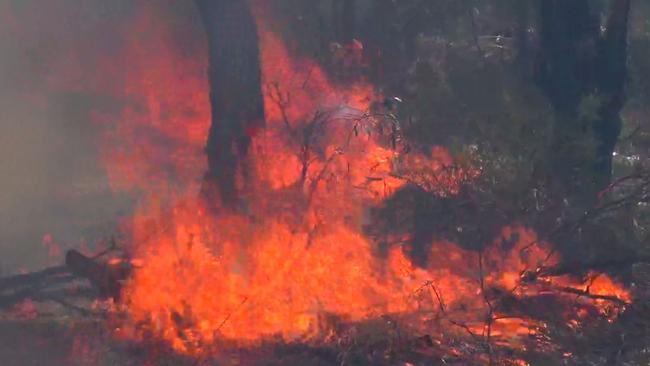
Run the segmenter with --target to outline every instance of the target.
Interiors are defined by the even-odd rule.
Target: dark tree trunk
[[[593,2],[589,0],[542,0],[541,5],[541,47],[542,55],[538,78],[538,82],[551,102],[555,115],[552,138],[545,163],[551,180],[569,200],[581,206],[592,204],[600,190],[610,183],[612,154],[621,129],[620,112],[625,101],[624,86],[627,75],[626,63],[627,57],[627,28],[630,0],[615,0],[609,13],[605,31],[601,30],[599,14],[592,9]]]
[[[364,38],[365,47],[365,51],[370,62],[370,76],[373,81],[388,87],[391,92],[395,92],[396,86],[399,85],[405,68],[402,67],[404,56],[402,50],[402,44],[403,40],[401,26],[397,20],[398,8],[397,4],[392,0],[375,0],[372,4],[369,17],[366,21],[366,25],[367,31]]]
[[[532,77],[531,59],[532,59],[529,37],[530,20],[530,6],[529,2],[518,0],[513,0],[512,6],[516,17],[516,23],[513,36],[517,53],[516,60],[516,65],[524,78],[529,79]]]
[[[246,160],[252,132],[264,125],[264,108],[261,90],[261,76],[256,23],[247,2],[243,0],[195,0],[207,34],[209,51],[209,73],[212,120],[207,143],[208,170],[205,176],[203,194],[211,204],[219,200],[223,205],[231,208],[237,205],[239,195],[236,178],[239,173],[245,183],[247,179],[248,171]]]
[[[356,0],[332,0],[332,24],[333,24],[335,40],[343,44],[346,44],[352,41],[356,36]]]

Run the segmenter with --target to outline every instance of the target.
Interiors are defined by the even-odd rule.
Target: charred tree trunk
[[[615,0],[610,10],[605,30],[601,29],[599,14],[592,8],[593,2],[586,0],[543,0],[541,4],[541,47],[542,55],[538,78],[539,84],[551,102],[555,115],[555,121],[548,154],[545,158],[546,169],[552,183],[562,194],[579,207],[590,206],[597,197],[597,193],[609,184],[611,176],[612,154],[621,129],[620,112],[625,101],[624,86],[627,75],[627,31],[630,0]]]
[[[264,125],[264,107],[261,89],[261,76],[256,23],[247,2],[242,0],[195,0],[208,37],[210,95],[212,118],[206,149],[208,160],[208,170],[205,176],[203,194],[211,204],[219,199],[224,206],[234,208],[239,201],[239,191],[237,185],[237,175],[240,174],[245,184],[249,173],[246,161],[252,132]]]

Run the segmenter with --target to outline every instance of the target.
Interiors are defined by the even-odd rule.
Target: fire
[[[209,126],[209,97],[207,92],[208,85],[202,70],[207,67],[205,54],[193,56],[181,53],[174,47],[171,39],[173,35],[155,16],[156,12],[151,9],[143,9],[135,22],[125,30],[126,34],[121,56],[129,60],[124,71],[124,86],[118,92],[118,98],[124,99],[124,107],[116,120],[114,116],[97,115],[96,121],[104,122],[105,132],[102,153],[113,188],[120,190],[131,189],[167,189],[166,185],[186,187],[196,183],[196,178],[204,171],[205,159],[202,153]],[[115,62],[109,59],[106,63]]]
[[[614,281],[609,277],[605,275],[601,275],[591,274],[593,279],[584,290],[592,294],[606,296],[612,296],[617,298],[628,303],[632,301],[632,297],[629,291]]]
[[[250,213],[216,217],[203,211],[201,204],[189,198],[166,212],[158,199],[143,205],[133,221],[133,237],[141,266],[125,290],[125,304],[133,323],[125,331],[137,337],[153,334],[169,342],[177,351],[195,353],[218,341],[254,342],[278,335],[286,340],[320,339],[331,331],[334,319],[340,322],[354,322],[389,314],[411,313],[423,305],[433,309],[430,299],[423,302],[416,290],[434,274],[441,280],[452,272],[449,267],[426,270],[415,268],[401,248],[394,248],[386,260],[377,256],[375,244],[363,234],[366,209],[408,183],[405,166],[441,177],[434,191],[457,192],[463,180],[443,168],[454,165],[453,158],[442,148],[435,148],[431,154],[401,154],[372,129],[380,121],[370,113],[372,103],[380,97],[369,84],[363,82],[344,88],[333,84],[315,61],[292,59],[279,38],[261,24],[260,29],[267,128],[254,135],[252,156],[258,181],[247,194]],[[467,285],[470,279],[450,278],[440,284],[450,295],[445,301],[450,305],[455,305],[454,285]],[[311,125],[320,128],[305,146],[293,138],[296,131],[303,131]]]
[[[511,345],[545,327],[543,323],[528,317],[510,318],[491,309],[491,290],[509,291],[518,299],[539,291],[538,287],[521,285],[522,272],[554,263],[559,259],[549,255],[549,244],[540,241],[531,230],[515,225],[506,228],[482,254],[462,249],[452,242],[433,242],[428,268],[417,268],[408,257],[409,247],[393,247],[386,258],[377,255],[376,244],[364,234],[367,209],[410,182],[442,197],[458,194],[463,184],[480,175],[478,167],[458,166],[445,148],[435,147],[430,153],[404,152],[390,144],[390,138],[375,131],[382,118],[372,115],[373,102],[382,96],[364,81],[344,87],[333,84],[319,65],[313,60],[292,58],[279,38],[261,21],[260,35],[267,127],[254,133],[251,153],[257,182],[245,193],[248,211],[240,214],[211,215],[191,196],[181,197],[169,206],[162,195],[142,204],[132,224],[138,268],[124,291],[124,305],[131,321],[120,329],[123,334],[137,338],[155,336],[168,342],[178,352],[193,354],[204,352],[221,343],[251,344],[275,337],[288,341],[326,340],[338,323],[358,322],[391,314],[403,320],[413,332],[427,332],[440,318],[448,320],[443,331],[461,335],[467,330],[478,336],[490,335]],[[164,90],[169,76],[163,70],[174,69],[174,55],[157,69],[135,74],[129,91],[144,94],[147,121],[168,117],[151,125],[166,137],[177,131],[177,123],[186,123],[193,128],[181,139],[180,160],[173,160],[176,174],[198,180],[200,175],[183,167],[200,167],[198,149],[205,136],[205,110],[198,106],[207,104],[205,82],[197,80],[182,85],[180,96],[150,91]],[[117,154],[126,159],[135,158],[134,170],[156,165],[161,154],[143,141],[142,155]],[[592,283],[591,292],[620,295],[623,300],[631,299],[622,287],[603,275]],[[159,106],[182,110],[199,108],[188,120],[181,112],[161,113]],[[309,128],[321,128],[307,140],[294,138]],[[138,125],[141,115],[119,125],[129,130]],[[119,172],[132,178],[134,173]]]
[[[93,63],[102,75],[80,63],[48,78],[50,87],[91,90],[108,97],[120,110],[96,109],[93,120],[102,127],[101,156],[114,190],[140,194],[140,201],[127,226],[131,235],[134,275],[124,288],[122,309],[129,319],[119,325],[119,334],[132,339],[159,338],[181,353],[198,354],[231,343],[246,345],[277,338],[287,341],[323,341],[336,332],[337,325],[366,321],[390,315],[415,334],[439,333],[468,336],[497,338],[499,342],[517,344],[529,334],[543,331],[544,323],[527,313],[512,317],[499,309],[493,294],[499,290],[519,300],[544,291],[546,285],[583,290],[588,294],[612,296],[626,303],[632,300],[628,291],[605,275],[596,276],[587,287],[576,279],[546,279],[539,284],[524,284],[522,273],[558,263],[559,257],[550,255],[550,244],[538,239],[533,231],[515,223],[507,227],[480,253],[447,241],[432,242],[427,269],[416,266],[409,257],[410,246],[393,246],[384,257],[363,229],[368,223],[368,210],[410,183],[442,198],[455,195],[481,174],[479,166],[460,162],[443,147],[408,152],[399,136],[398,125],[381,112],[382,94],[362,79],[344,87],[332,81],[317,61],[294,57],[265,21],[259,21],[266,129],[249,132],[252,138],[253,183],[244,194],[245,207],[239,214],[210,214],[196,196],[205,166],[204,148],[210,121],[206,50],[198,46],[190,52],[180,51],[154,9],[146,8],[122,30],[119,56],[104,55]]]

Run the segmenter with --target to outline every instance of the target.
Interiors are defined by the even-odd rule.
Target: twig
[[[478,254],[479,276],[480,283],[481,293],[483,297],[484,301],[488,307],[488,313],[486,316],[486,335],[485,333],[486,349],[488,354],[489,362],[489,366],[493,365],[493,352],[491,342],[491,338],[492,326],[494,319],[494,309],[489,299],[485,290],[485,282],[483,270],[483,250],[481,249]]]
[[[626,306],[630,305],[629,303],[613,295],[603,295],[593,294],[586,290],[582,290],[570,287],[554,287],[554,289],[563,292],[579,295],[579,297],[584,297],[596,300],[604,300],[608,301],[613,302],[619,305]]]
[[[114,236],[111,236],[110,242],[110,246],[106,249],[92,256],[92,259],[98,259],[118,249],[118,245],[117,244]]]
[[[288,92],[284,97],[282,93],[278,82],[273,82],[268,84],[269,91],[268,93],[271,100],[275,102],[280,111],[282,118],[283,122],[289,133],[293,138],[294,134],[294,130],[290,123],[286,108],[291,104],[290,94]]]
[[[541,277],[556,277],[571,274],[576,274],[576,275],[589,270],[597,270],[602,271],[615,269],[628,268],[635,264],[644,263],[650,263],[650,255],[640,255],[642,256],[629,257],[618,259],[604,259],[583,263],[564,263],[558,266],[550,267],[539,267],[532,271],[524,271],[521,276],[523,282],[532,282]]]
[[[223,320],[218,327],[217,326],[216,332],[220,331],[220,330],[227,322],[230,319],[234,312],[235,312],[238,310],[247,302],[248,298],[249,297],[245,297],[242,301],[238,306],[238,307],[229,313],[227,315]]]
[[[460,328],[464,330],[475,340],[480,338],[473,332],[469,326],[465,324],[450,318],[447,313],[445,304],[443,300],[442,295],[435,285],[433,281],[429,280],[422,285],[416,292],[420,291],[425,287],[429,289],[429,293],[433,301],[434,296],[430,294],[432,291],[439,305],[440,312],[449,323]]]

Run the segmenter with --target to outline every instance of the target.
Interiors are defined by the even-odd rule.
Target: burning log
[[[643,255],[639,256],[610,259],[604,259],[592,262],[578,263],[563,263],[556,266],[540,267],[534,270],[524,272],[521,277],[524,282],[533,282],[542,277],[557,277],[567,275],[579,275],[589,271],[597,270],[600,271],[619,271],[631,268],[636,264],[646,263],[650,263],[650,255]]]

